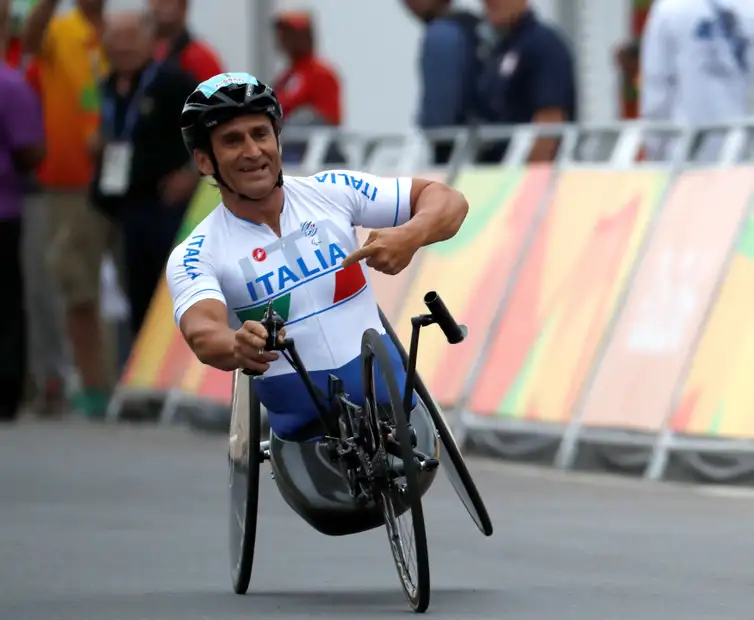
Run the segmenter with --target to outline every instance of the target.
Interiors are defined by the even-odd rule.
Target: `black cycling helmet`
[[[181,116],[181,131],[185,146],[192,154],[195,149],[200,148],[209,154],[213,164],[215,181],[232,191],[220,176],[216,160],[210,145],[210,133],[212,129],[239,116],[247,114],[265,114],[270,117],[278,142],[283,114],[282,108],[272,88],[264,84],[248,73],[223,73],[201,83],[186,101]],[[282,169],[275,187],[283,184]],[[240,195],[249,200],[253,199]]]

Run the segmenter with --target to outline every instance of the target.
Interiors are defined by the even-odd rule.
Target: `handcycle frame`
[[[433,472],[441,461],[453,487],[480,531],[487,536],[492,535],[492,525],[484,505],[447,424],[416,371],[420,328],[435,324],[439,326],[450,344],[460,343],[466,337],[466,328],[457,324],[438,295],[432,290],[423,297],[429,313],[413,317],[410,349],[408,354],[380,309],[380,318],[386,331],[399,353],[406,371],[403,399],[393,409],[401,409],[404,423],[391,426],[376,429],[367,422],[378,414],[352,402],[344,390],[342,381],[333,375],[328,378],[328,408],[321,398],[322,394],[313,383],[297,352],[292,338],[280,340],[280,332],[284,324],[270,301],[262,321],[269,333],[265,349],[281,351],[302,380],[316,408],[324,431],[317,441],[325,447],[332,463],[336,463],[357,511],[380,495],[385,499],[385,485],[403,475],[407,481],[403,491],[408,493],[412,475],[416,496],[413,501],[418,504],[419,522],[414,512],[418,507],[398,509],[392,514],[396,519],[407,510],[411,510],[414,525],[420,522],[422,540],[416,547],[424,546],[424,562],[425,582],[416,589],[425,591],[413,601],[402,574],[396,549],[392,541],[394,558],[404,584],[404,589],[415,611],[424,611],[428,604],[429,579],[426,552],[426,536],[421,508],[421,497],[431,484],[433,473],[423,474],[425,481],[419,482],[418,472]],[[252,561],[247,558],[245,569],[237,569],[243,564],[244,554],[253,557],[258,489],[251,486],[251,478],[259,476],[259,463],[270,460],[275,471],[275,457],[272,440],[263,442],[259,436],[259,424],[250,408],[252,431],[259,439],[259,457],[254,459],[254,444],[250,444],[247,499],[253,499],[253,508],[246,505],[246,520],[239,548],[237,541],[232,541],[241,552],[234,574],[234,589],[240,594],[247,590]],[[418,450],[415,429],[410,426],[414,391],[419,396],[426,410],[417,422],[425,427],[431,417],[432,432],[439,439],[442,450],[431,455]],[[386,472],[385,468],[376,466],[375,435],[381,435],[384,452],[401,460],[401,466]],[[374,518],[364,513],[366,526],[351,529],[352,533],[376,527]],[[291,494],[278,482],[278,487],[288,503],[307,520],[306,515],[297,509],[286,496]],[[344,532],[327,531],[310,522],[320,532],[337,535]],[[386,511],[384,517],[389,536],[388,516]],[[278,470],[284,457],[278,454]],[[296,491],[296,482],[287,488]]]
[[[366,487],[359,488],[365,474],[370,482],[373,475],[364,472],[371,467],[366,460],[362,445],[366,441],[362,407],[351,402],[344,390],[342,379],[330,374],[328,385],[329,391],[327,399],[331,404],[329,409],[322,402],[304,364],[298,354],[293,339],[287,338],[281,342],[278,338],[284,323],[275,310],[271,300],[261,321],[268,333],[265,350],[286,352],[290,355],[289,362],[302,379],[310,396],[318,411],[325,433],[323,439],[333,461],[343,466],[342,472],[348,482],[350,494],[359,503],[366,504],[369,500],[369,491]],[[442,300],[435,291],[425,294],[424,301],[430,312],[412,318],[412,333],[404,389],[403,407],[409,425],[414,391],[417,378],[416,368],[420,328],[436,324],[441,328],[450,344],[457,344],[464,340],[467,334],[467,328],[456,323]],[[419,451],[414,442],[413,451],[421,472],[438,467],[439,461]],[[392,435],[384,446],[388,454],[401,459],[400,446]],[[257,376],[254,372],[244,371],[246,375]]]

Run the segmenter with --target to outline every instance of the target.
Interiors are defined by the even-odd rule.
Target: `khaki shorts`
[[[106,253],[110,252],[116,265],[122,287],[122,243],[116,226],[101,213],[92,206],[84,193],[69,193],[55,192],[48,194],[51,224],[50,260],[52,272],[58,281],[66,308],[98,303],[100,298],[102,261]]]

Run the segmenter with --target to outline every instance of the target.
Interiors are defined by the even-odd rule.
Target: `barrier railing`
[[[672,456],[710,480],[730,479],[754,472],[754,382],[748,378],[754,355],[754,317],[747,302],[754,288],[754,153],[751,149],[754,120],[729,125],[692,128],[632,122],[603,126],[565,126],[468,129],[403,136],[349,135],[326,129],[286,134],[286,139],[306,141],[307,149],[297,172],[310,174],[332,166],[364,169],[380,174],[413,174],[447,181],[465,193],[471,206],[466,222],[454,239],[423,249],[409,268],[395,278],[369,271],[377,298],[401,339],[408,343],[410,316],[420,311],[425,290],[437,290],[455,316],[470,327],[468,340],[451,348],[438,331],[425,333],[418,368],[436,401],[457,419],[458,439],[506,458],[546,457],[558,468],[576,468],[590,453],[613,466],[638,471],[652,480],[665,476]],[[182,404],[203,401],[229,403],[232,377],[197,363],[173,323],[169,296],[162,283],[110,410],[115,418],[125,398],[147,394],[164,396],[163,421],[170,421]],[[544,135],[560,138],[557,160],[551,164],[527,164],[533,144]],[[217,191],[206,185],[193,203],[184,233],[219,203]],[[475,165],[478,149],[502,139],[509,143],[500,164]],[[429,157],[431,141],[454,140],[453,154],[446,166],[432,166]],[[665,160],[652,161],[644,147],[663,138]],[[346,162],[330,166],[324,160],[336,140]]]

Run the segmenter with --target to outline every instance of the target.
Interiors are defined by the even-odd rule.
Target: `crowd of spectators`
[[[6,51],[0,86],[6,104],[0,113],[2,157],[0,161],[0,234],[3,276],[8,293],[3,307],[0,364],[0,419],[14,419],[30,386],[35,413],[50,414],[72,408],[92,417],[103,417],[119,372],[102,321],[102,263],[107,257],[114,266],[130,312],[126,346],[138,335],[185,213],[199,185],[198,175],[180,140],[179,119],[183,102],[199,82],[225,70],[216,53],[188,27],[189,0],[149,0],[147,12],[108,12],[106,0],[77,0],[71,10],[62,10],[60,0],[36,0],[27,14],[12,20],[10,0],[1,0],[0,43]],[[562,36],[538,18],[524,0],[486,0],[484,16],[453,10],[451,0],[404,0],[410,11],[427,24],[420,61],[423,94],[418,117],[422,128],[455,126],[476,122],[500,124],[573,120],[575,113],[574,61]],[[288,64],[273,81],[290,126],[339,126],[343,119],[341,76],[317,51],[316,28],[309,13],[287,12],[274,16],[275,43]],[[291,141],[283,151],[286,162],[300,161],[304,147]],[[535,147],[535,158],[551,158],[555,144],[545,141]],[[65,389],[69,368],[79,380],[70,396]],[[447,145],[437,146],[436,161],[447,161]],[[330,162],[343,161],[337,147],[327,155]],[[498,158],[505,144],[496,144]]]
[[[199,178],[181,141],[179,119],[183,103],[199,82],[224,70],[215,51],[188,28],[189,0],[150,0],[145,12],[107,12],[106,0],[76,0],[74,7],[63,11],[60,0],[37,0],[25,16],[13,15],[11,0],[0,0],[0,44],[5,51],[2,76],[3,105],[0,109],[0,192],[2,249],[9,255],[0,268],[9,293],[4,297],[0,355],[1,419],[14,419],[30,390],[35,412],[49,415],[73,408],[91,417],[103,416],[119,372],[101,320],[102,265],[107,255],[118,268],[120,287],[129,301],[131,339],[138,333],[189,202],[197,189]],[[74,393],[67,393],[71,374],[78,378]]]
[[[579,120],[576,63],[567,37],[552,24],[543,21],[527,0],[483,0],[481,13],[455,8],[453,0],[402,0],[408,8],[425,26],[420,60],[421,92],[417,121],[426,130],[463,125],[507,126],[512,124],[557,123]],[[631,38],[616,50],[615,63],[618,81],[619,115],[625,119],[640,119],[702,127],[751,117],[754,40],[754,4],[749,0],[638,0],[635,4]],[[665,161],[677,154],[673,149],[680,142],[671,135],[648,132],[640,158]],[[722,131],[712,129],[700,132],[687,156],[699,161],[713,161],[722,147]],[[549,161],[557,154],[558,141],[544,138],[537,141],[530,153],[530,162]],[[498,162],[505,151],[505,140],[478,149],[477,162]],[[434,162],[447,163],[452,144],[440,142],[435,145]]]
[[[577,120],[577,94],[574,57],[566,38],[552,25],[542,20],[526,0],[484,0],[482,14],[456,8],[452,0],[404,0],[405,6],[426,25],[420,53],[421,92],[417,124],[427,130],[478,124],[503,126],[533,123],[561,123]],[[557,141],[548,137],[538,140],[531,152],[530,161],[550,161],[556,155]],[[494,141],[478,151],[478,162],[499,162],[504,154],[507,141]],[[435,147],[434,160],[437,164],[447,163],[452,145],[440,141]]]
[[[226,70],[215,50],[188,28],[189,0],[147,0],[147,11],[108,11],[108,0],[75,0],[73,8],[64,10],[61,0],[0,1],[0,48],[5,53],[0,68],[0,241],[0,273],[6,290],[0,312],[0,420],[15,420],[29,395],[33,412],[49,416],[73,409],[93,418],[104,416],[128,350],[141,328],[187,210],[199,186],[199,176],[180,138],[180,113],[186,99],[199,83]],[[340,77],[316,52],[316,37],[310,15],[295,12],[277,14],[274,25],[277,45],[289,64],[274,83],[291,125],[341,125]],[[103,323],[102,288],[107,265],[114,265],[119,289],[126,295],[128,322],[125,338],[116,339]],[[294,144],[286,150],[287,162],[297,158]]]
[[[15,14],[13,0],[0,0],[0,47],[5,51],[0,70],[0,267],[5,292],[0,309],[0,420],[14,420],[24,400],[31,393],[33,411],[48,415],[73,408],[95,418],[104,414],[120,369],[101,322],[102,260],[111,259],[130,309],[126,348],[139,332],[186,211],[198,187],[200,179],[180,139],[179,118],[183,102],[198,83],[225,70],[216,52],[187,26],[191,0],[149,0],[147,12],[110,12],[106,0],[76,0],[73,9],[61,10],[61,0],[34,0],[23,14]],[[568,38],[524,0],[480,0],[478,13],[458,8],[452,0],[400,0],[423,28],[417,67],[420,84],[415,123],[425,130],[482,124],[494,126],[575,121],[578,109],[575,59]],[[648,4],[633,38],[615,52],[623,117],[694,121],[724,121],[747,114],[754,15],[750,0],[657,0]],[[273,26],[277,48],[288,64],[273,81],[290,126],[340,126],[343,120],[343,90],[337,70],[317,50],[317,30],[310,13],[286,12],[275,15]],[[530,162],[550,162],[557,154],[558,140],[541,137],[530,151]],[[500,162],[508,142],[498,138],[478,150],[477,162]],[[451,142],[437,141],[432,154],[435,164],[448,163],[452,149]],[[303,145],[290,141],[283,152],[286,163],[301,161]],[[662,158],[666,142],[648,146],[646,156]],[[65,390],[70,370],[79,379],[73,394]],[[327,163],[342,163],[342,154],[334,146]]]
[[[751,116],[754,39],[754,4],[749,0],[655,0],[648,9],[638,44],[638,117],[650,121],[683,124],[700,128],[744,119]],[[719,156],[723,135],[720,130],[701,130],[685,156],[699,162],[711,162]],[[650,137],[645,144],[645,158],[655,161],[664,161],[677,156],[675,147],[680,144],[676,137],[658,132]]]

